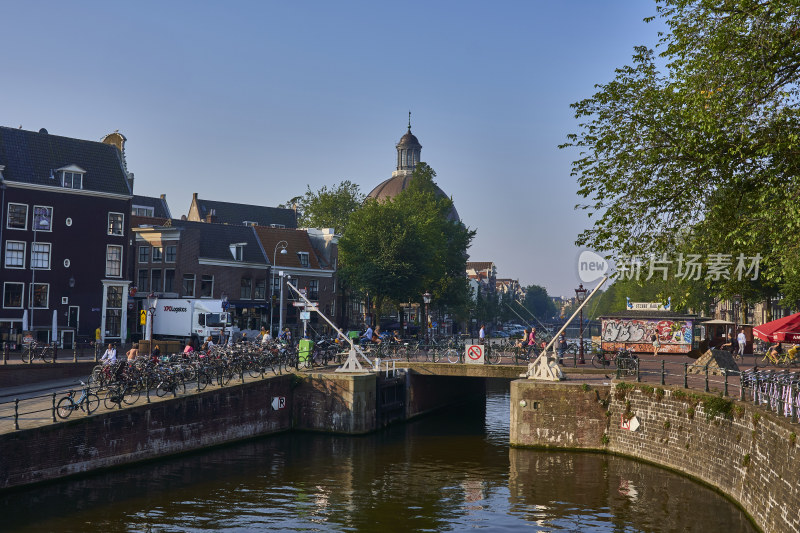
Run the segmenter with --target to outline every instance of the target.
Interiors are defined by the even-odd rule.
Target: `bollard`
[[[149,395],[150,390],[149,377],[146,377],[145,379],[146,399],[146,403],[150,403],[150,393]]]
[[[14,421],[15,429],[19,431],[18,416],[18,411],[19,399],[15,399],[14,412]]]
[[[97,363],[99,359],[98,348],[98,344],[96,341],[94,344],[94,362]]]
[[[758,399],[759,383],[758,374],[756,374],[754,383],[753,396],[754,404],[758,405]]]
[[[634,359],[635,368],[636,372],[636,380],[637,382],[641,382],[640,363],[640,359],[636,358],[638,359]]]
[[[688,388],[688,362],[684,362],[683,364],[684,368],[684,372],[683,376],[684,380],[683,386],[684,388]]]
[[[661,361],[661,378],[660,383],[662,386],[665,385],[665,361],[663,358]]]
[[[73,340],[73,362],[76,363],[78,362],[78,355],[77,342],[74,342]]]
[[[3,342],[3,364],[7,366],[8,362],[9,347],[7,342]]]
[[[742,378],[742,372],[739,372],[740,384],[739,382],[740,396],[740,401],[744,401],[745,397],[744,392],[744,388]]]
[[[52,421],[54,422],[58,421],[56,419],[56,394],[55,391],[52,395]]]
[[[52,344],[53,352],[53,361],[54,363],[57,362],[58,354],[58,346],[57,342],[53,342]]]
[[[724,391],[723,396],[727,397],[728,395],[728,374],[727,370],[723,370],[724,378]]]
[[[704,367],[705,377],[705,392],[709,392],[710,391],[709,384],[708,365],[707,363]]]

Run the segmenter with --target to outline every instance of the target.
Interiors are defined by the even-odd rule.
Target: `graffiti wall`
[[[656,335],[660,343],[659,353],[687,353],[692,349],[693,333],[693,324],[691,320],[667,320],[645,319],[605,318],[602,321],[601,341],[603,350],[614,350],[624,347],[636,352],[648,353],[653,351],[652,342],[652,335]]]

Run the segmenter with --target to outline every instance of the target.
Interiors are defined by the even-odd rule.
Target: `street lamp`
[[[274,269],[276,265],[276,260],[277,252],[278,248],[281,248],[281,255],[287,255],[288,242],[284,240],[277,242],[274,250],[271,271],[270,296],[270,334],[273,335],[273,312],[274,304],[273,306],[274,290]]]
[[[150,342],[150,353],[152,356],[153,348],[153,339],[154,317],[157,309],[158,297],[155,293],[151,292],[147,297],[148,310],[150,314],[150,325],[148,339]]]
[[[581,307],[579,320],[580,320],[579,336],[580,340],[579,351],[579,364],[585,364],[584,353],[584,329],[583,314],[583,310]],[[579,306],[583,303],[586,297],[588,290],[584,288],[582,284],[580,284],[578,289],[575,289],[576,296]]]
[[[425,330],[425,336],[426,346],[429,342],[428,335],[428,306],[431,302],[432,296],[429,292],[425,291],[427,292],[423,294],[423,301],[425,305],[425,320],[424,324]]]
[[[226,325],[229,318],[228,310],[230,305],[227,294],[223,291],[220,296],[221,300],[221,307],[223,311],[223,316],[221,316],[222,329],[220,339],[220,345],[224,345],[225,343]]]

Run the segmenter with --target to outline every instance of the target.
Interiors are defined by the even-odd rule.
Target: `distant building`
[[[127,171],[124,153],[125,137],[117,132],[108,135],[100,142],[50,135],[44,128],[37,132],[0,127],[0,242],[3,251],[2,274],[2,307],[0,311],[0,341],[19,342],[25,318],[34,338],[46,342],[55,342],[70,349],[78,336],[93,340],[98,327],[103,341],[126,341],[129,285],[130,220],[133,178]]]
[[[297,216],[295,210],[289,209],[219,201],[198,199],[198,193],[194,193],[187,218],[190,221],[217,223],[233,225],[258,226],[281,228],[297,228]]]
[[[479,290],[481,294],[495,296],[497,288],[497,271],[493,262],[466,262],[466,274],[473,292],[473,299],[477,297]]]

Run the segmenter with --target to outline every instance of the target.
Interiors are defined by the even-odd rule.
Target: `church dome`
[[[420,161],[421,145],[416,137],[411,132],[410,123],[407,132],[397,144],[397,169],[392,173],[392,177],[384,181],[374,188],[367,196],[379,200],[384,200],[395,196],[407,188],[413,176],[413,170]],[[452,221],[461,221],[454,204],[447,218]],[[437,196],[447,198],[448,196],[442,189],[436,186]]]

